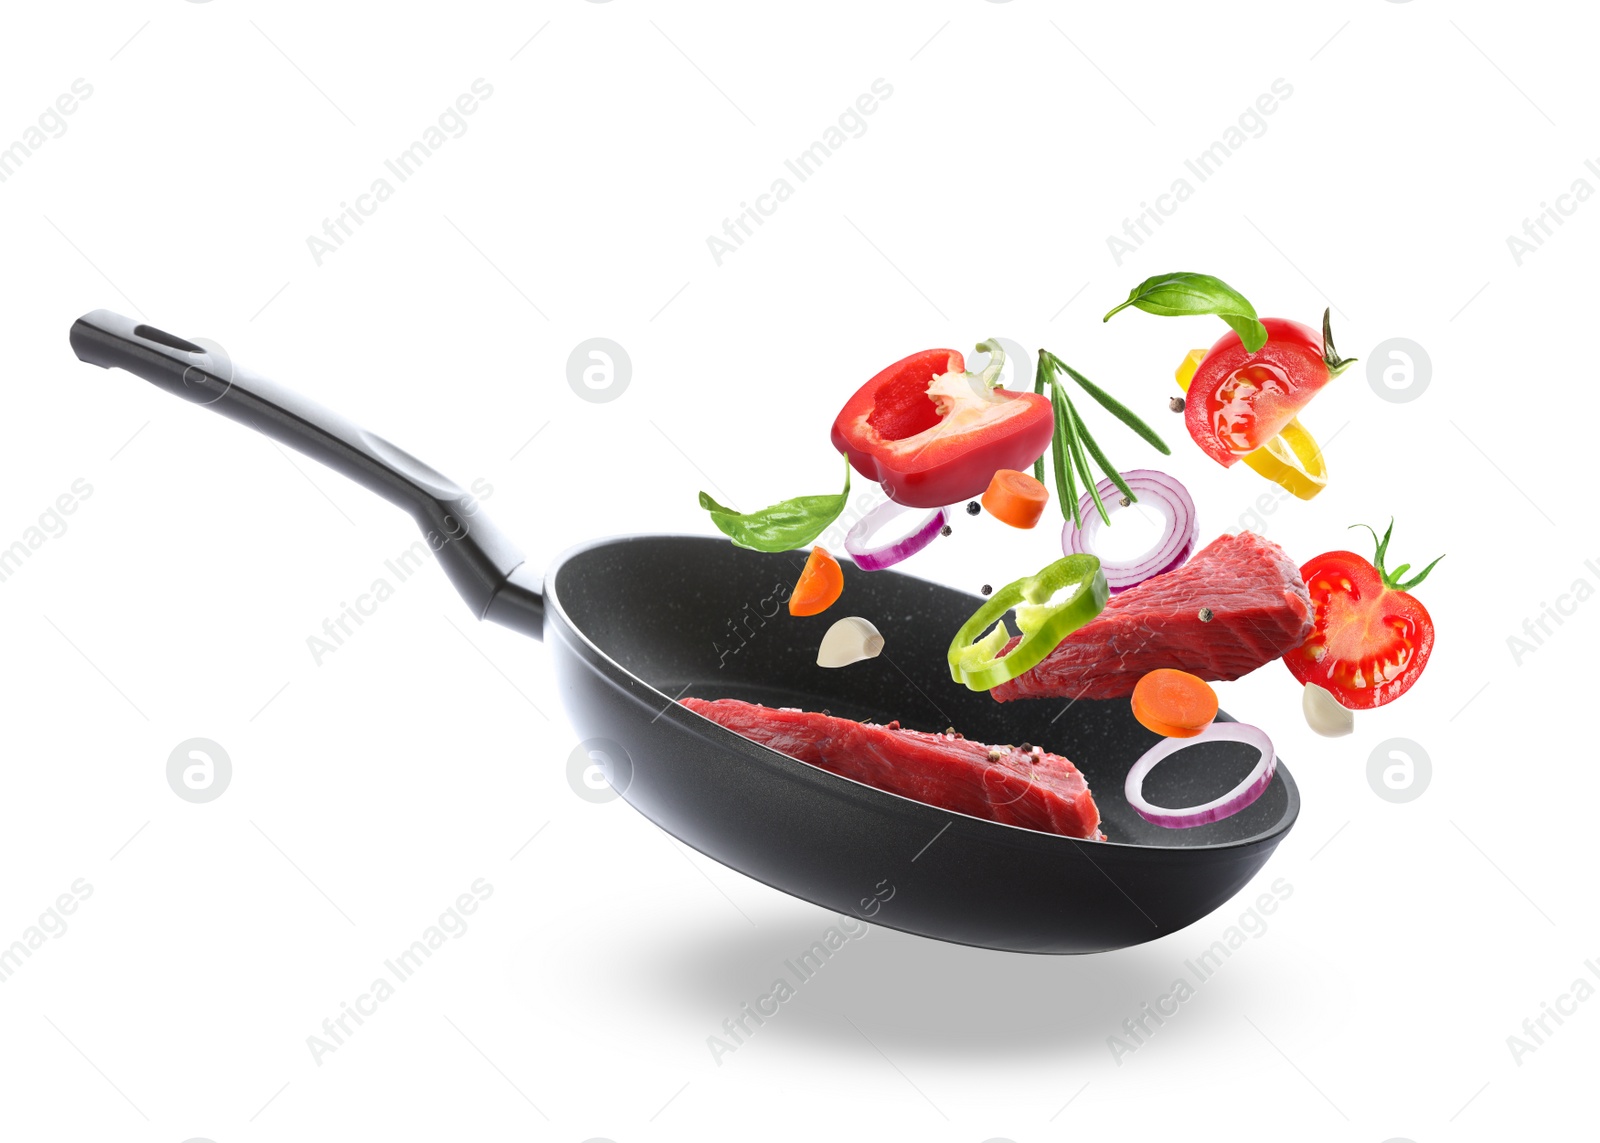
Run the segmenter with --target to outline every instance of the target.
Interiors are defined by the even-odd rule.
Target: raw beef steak
[[[788,708],[772,708],[740,701],[684,698],[684,706],[745,737],[814,766],[923,803],[998,822],[1085,839],[1104,840],[1098,830],[1099,814],[1084,777],[1068,759],[1034,747],[1026,751],[1013,746],[990,747],[956,735],[903,730],[897,721],[883,726]]]
[[[1032,697],[1107,699],[1130,696],[1138,680],[1151,669],[1174,668],[1214,681],[1235,680],[1302,644],[1314,628],[1310,598],[1297,567],[1279,546],[1248,532],[1219,537],[1180,568],[1152,578],[1112,597],[1098,617],[1072,634],[1034,668],[990,691],[998,701]],[[1201,619],[1202,609],[1209,609],[1209,620]]]

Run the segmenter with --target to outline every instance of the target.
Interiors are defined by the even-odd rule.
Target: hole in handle
[[[185,352],[194,353],[203,353],[207,352],[205,348],[149,325],[139,324],[134,331],[136,336]]]

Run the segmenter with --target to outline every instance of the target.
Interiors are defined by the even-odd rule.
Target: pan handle
[[[542,639],[544,608],[541,576],[526,565],[522,553],[487,520],[471,494],[395,445],[299,395],[230,362],[226,355],[104,309],[80,317],[70,329],[71,346],[80,360],[105,368],[122,368],[175,395],[205,406],[299,451],[367,487],[410,513],[457,591],[478,616]]]

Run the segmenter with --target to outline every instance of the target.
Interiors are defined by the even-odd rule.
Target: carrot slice
[[[843,573],[838,561],[822,547],[816,546],[812,550],[788,601],[789,613],[794,616],[811,616],[826,610],[841,596],[844,585]]]
[[[1136,685],[1131,699],[1132,711],[1136,719],[1148,729],[1163,736],[1183,738],[1195,736],[1215,719],[1218,709],[1218,701],[1214,690],[1203,680],[1191,674],[1173,669],[1158,669],[1145,674]]]
[[[1032,476],[1016,470],[1002,469],[996,471],[981,499],[983,507],[999,521],[1020,529],[1029,529],[1036,525],[1043,514],[1049,495],[1044,485]]]

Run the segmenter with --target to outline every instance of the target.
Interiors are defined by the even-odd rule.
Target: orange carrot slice
[[[1041,517],[1048,501],[1048,492],[1043,484],[1032,476],[1016,470],[1000,469],[995,472],[988,487],[981,497],[982,506],[995,518],[1011,526],[1021,529],[1033,528]]]
[[[1149,730],[1166,737],[1186,738],[1195,736],[1215,719],[1218,709],[1217,696],[1209,684],[1194,675],[1174,669],[1158,669],[1145,674],[1136,685],[1131,699],[1132,711],[1136,719]]]
[[[788,601],[789,613],[794,616],[811,616],[826,610],[841,596],[844,585],[843,573],[838,561],[822,547],[816,546],[812,550]]]

